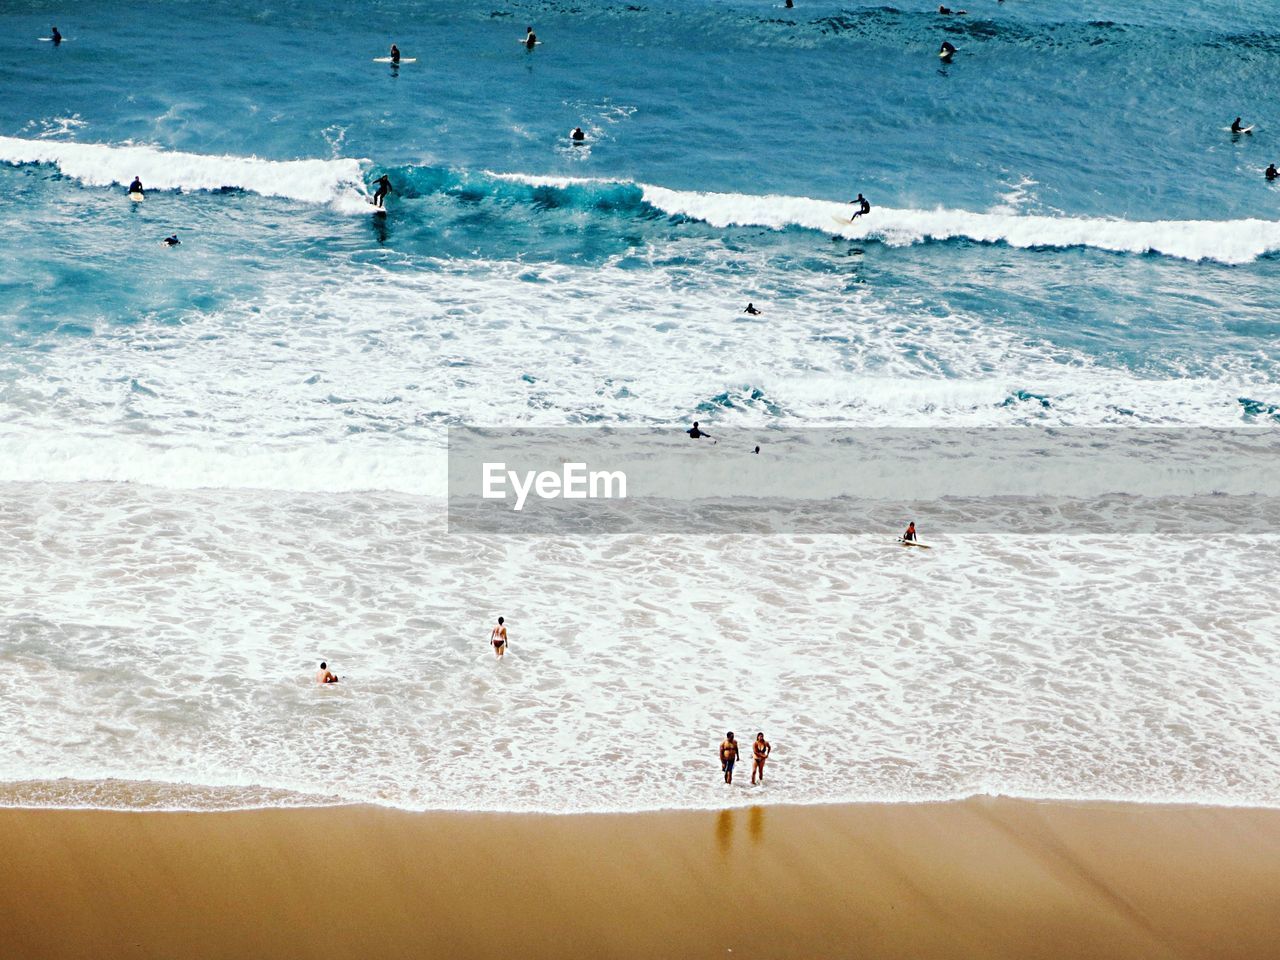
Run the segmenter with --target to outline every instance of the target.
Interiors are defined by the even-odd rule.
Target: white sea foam
[[[311,159],[280,161],[238,156],[215,156],[169,151],[146,145],[113,145],[0,137],[0,162],[12,164],[45,164],[56,166],[62,174],[91,186],[128,185],[136,175],[148,190],[208,191],[229,188],[311,203],[331,204],[365,211],[360,159]]]
[[[1119,546],[1111,535],[1067,538],[948,537],[922,523],[931,553],[896,548],[889,521],[883,537],[646,537],[504,540],[445,534],[439,507],[414,496],[155,490],[128,485],[6,485],[0,515],[0,581],[7,585],[0,630],[6,696],[0,697],[0,780],[148,780],[217,786],[210,794],[95,784],[30,787],[0,796],[37,805],[230,806],[366,801],[417,809],[603,811],[771,802],[938,799],[988,792],[1047,797],[1280,804],[1280,737],[1274,721],[1276,606],[1259,586],[1280,569],[1280,538],[1256,538],[1248,551],[1224,551],[1216,539],[1144,538],[1141,549]],[[776,747],[766,790],[721,784],[714,749],[727,728],[748,739],[762,729]],[[490,622],[507,617],[512,652],[499,664],[486,644]],[[310,674],[323,658],[344,678],[336,688],[316,688]]]

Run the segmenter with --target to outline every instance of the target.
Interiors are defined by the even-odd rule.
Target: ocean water
[[[449,426],[683,427],[691,419],[741,435],[804,427],[1280,427],[1280,192],[1261,172],[1280,157],[1280,13],[1270,3],[1122,4],[973,0],[966,17],[939,17],[935,2],[873,7],[821,2],[505,3],[107,2],[69,11],[46,2],[0,4],[0,501],[0,803],[203,807],[369,801],[406,807],[575,811],[779,802],[940,799],[975,793],[1280,805],[1279,540],[1164,535],[1134,543],[1103,532],[1022,539],[922,529],[937,549],[905,555],[879,536],[502,538],[448,532],[443,495]],[[725,729],[764,730],[777,749],[766,793],[720,784],[714,749]],[[512,654],[497,664],[485,642],[496,615],[511,624]],[[370,216],[371,183],[384,171],[395,186],[385,219]],[[326,657],[347,682],[320,690],[309,679]],[[874,210],[851,225],[834,221],[860,191]],[[393,42],[416,64],[374,64]],[[531,24],[545,43],[530,53],[515,42]],[[149,188],[142,205],[123,194],[134,175]],[[934,55],[943,38],[960,50],[950,66]],[[1257,127],[1246,137],[1226,129],[1237,114]],[[39,42],[55,22],[68,42]]]

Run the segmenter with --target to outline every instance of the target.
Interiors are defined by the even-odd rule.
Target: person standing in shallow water
[[[758,732],[753,745],[753,764],[751,784],[755,786],[759,774],[759,782],[763,785],[765,763],[771,752],[771,744],[766,741],[762,732]]]
[[[732,731],[729,731],[719,749],[719,754],[724,774],[724,781],[727,785],[732,783],[733,772],[734,766],[739,757],[739,748]]]
[[[508,641],[504,618],[500,616],[498,619],[497,624],[492,630],[490,640],[497,658],[501,658],[504,656]]]

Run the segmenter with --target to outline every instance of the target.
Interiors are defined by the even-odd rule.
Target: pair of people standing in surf
[[[734,766],[739,758],[739,745],[733,732],[729,731],[720,746],[719,753],[725,784],[732,784]],[[759,783],[763,784],[765,763],[771,753],[771,744],[765,739],[763,732],[758,732],[752,746],[753,754],[753,762],[751,784],[756,785],[758,776]]]

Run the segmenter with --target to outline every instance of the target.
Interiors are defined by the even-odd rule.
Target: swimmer
[[[50,38],[54,46],[58,45],[62,42],[63,38],[57,27],[53,26],[51,29],[51,36]]]
[[[945,62],[950,63],[957,49],[948,41],[943,41],[939,51],[939,57]]]
[[[966,10],[953,10],[945,6],[940,5],[937,12],[941,15],[957,15],[962,16],[967,14]]]
[[[696,439],[707,438],[711,439],[711,435],[700,429],[699,422],[695,421],[692,428],[686,431],[687,435],[691,438]]]
[[[757,308],[755,308],[753,303],[749,302],[743,312],[750,315],[755,316],[761,315],[762,311]]]
[[[763,785],[765,762],[771,752],[771,744],[765,740],[762,732],[758,732],[757,736],[753,744],[753,754],[752,785],[756,783],[757,771],[759,775],[759,782]]]
[[[399,64],[401,60],[401,54],[397,45],[393,43],[390,47],[390,57],[392,64]]]
[[[375,206],[380,208],[384,207],[384,199],[392,190],[388,176],[384,174],[376,181],[378,187],[373,197],[372,201]]]
[[[917,542],[917,536],[914,521],[912,521],[902,536],[902,540],[906,542]]]
[[[315,676],[315,682],[318,684],[328,684],[340,682],[338,676],[330,671],[327,666],[327,663],[322,661]]]
[[[490,642],[494,649],[495,656],[499,658],[503,657],[508,644],[507,630],[504,624],[504,618],[500,616],[495,627],[491,631]]]
[[[719,749],[719,755],[726,784],[731,784],[734,765],[739,757],[739,748],[732,731],[729,731]]]
[[[582,143],[586,139],[584,131],[579,127],[575,127],[570,136],[571,140],[576,143]]]
[[[860,192],[855,199],[849,202],[859,204],[859,209],[850,217],[850,224],[857,218],[870,212],[871,205]]]
[[[1266,169],[1265,176],[1268,181],[1274,181],[1278,178],[1280,178],[1280,171],[1273,162]]]
[[[169,247],[174,247],[181,244],[181,242],[175,234],[163,239],[162,243]]]
[[[129,194],[135,194],[144,195],[144,189],[141,180],[136,175],[128,189]]]
[[[795,6],[793,0],[785,0],[785,5],[784,3],[786,9],[791,9]]]
[[[524,44],[528,50],[533,50],[535,46],[538,42],[537,37],[530,25],[527,29],[526,36],[524,39]]]

